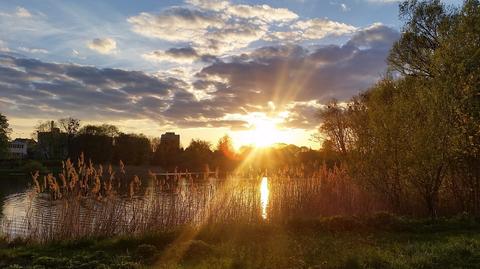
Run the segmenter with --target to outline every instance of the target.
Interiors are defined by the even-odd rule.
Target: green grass
[[[185,228],[166,233],[148,234],[136,237],[99,238],[67,242],[60,242],[43,245],[28,244],[20,241],[8,243],[4,242],[0,247],[0,267],[15,268],[480,268],[480,226],[476,220],[465,217],[433,221],[404,219],[382,214],[371,217],[341,217],[312,220],[295,220],[281,225],[267,224],[248,225],[236,224],[208,226],[201,229]]]

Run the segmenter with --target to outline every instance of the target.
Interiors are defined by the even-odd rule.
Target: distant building
[[[13,159],[22,159],[27,158],[31,149],[37,143],[32,139],[24,139],[18,138],[9,143],[9,157]]]
[[[51,159],[58,160],[66,158],[68,154],[68,134],[60,132],[60,129],[55,127],[53,120],[49,131],[43,132],[37,132],[38,144],[38,153],[42,159]]]
[[[178,135],[173,132],[166,132],[166,133],[161,135],[160,142],[160,146],[161,148],[166,149],[172,150],[172,149],[176,150],[180,149],[180,135]]]

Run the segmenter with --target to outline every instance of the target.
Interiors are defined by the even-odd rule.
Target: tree
[[[80,126],[80,120],[75,118],[69,117],[67,118],[63,118],[58,120],[58,124],[63,130],[66,133],[70,136],[72,136],[78,133]]]
[[[0,157],[3,158],[8,154],[9,138],[10,132],[11,134],[11,130],[9,127],[8,119],[2,114],[0,114]]]
[[[215,160],[216,166],[223,170],[224,171],[233,171],[235,168],[237,156],[236,155],[235,149],[234,149],[232,140],[229,135],[225,135],[221,138],[220,138],[217,144],[217,147],[214,153],[215,155]]]
[[[115,162],[119,162],[120,160],[127,164],[134,165],[139,165],[148,164],[150,160],[151,154],[151,147],[149,139],[143,135],[129,134],[120,133],[115,139],[114,150],[114,156]]]
[[[464,208],[473,211],[476,215],[480,216],[480,96],[480,53],[480,2],[476,0],[467,0],[459,11],[454,14],[448,35],[443,38],[441,48],[437,50],[434,63],[438,70],[437,84],[443,91],[452,96],[452,99],[448,106],[453,114],[452,125],[455,132],[455,147],[457,167],[454,172],[457,180],[453,183],[464,197],[460,200],[473,201],[471,208]]]
[[[348,164],[354,177],[364,187],[372,191],[380,197],[384,198],[393,210],[402,213],[407,209],[408,195],[407,179],[404,173],[406,164],[402,158],[405,154],[406,144],[408,138],[406,126],[407,122],[403,120],[405,112],[399,91],[398,82],[386,77],[366,92],[355,98],[350,105],[351,111],[349,115],[351,130],[355,137],[355,145],[351,152]]]
[[[318,117],[322,120],[322,124],[320,128],[320,136],[325,135],[327,140],[332,142],[336,151],[345,156],[347,153],[352,143],[352,133],[349,124],[348,108],[340,105],[337,100],[333,100],[318,112]]]
[[[34,139],[38,139],[38,136],[37,136],[39,132],[49,132],[53,129],[51,128],[57,128],[58,126],[58,124],[54,121],[47,120],[45,121],[40,121],[36,124],[34,128],[34,132],[30,135]]]
[[[119,133],[118,127],[117,127],[113,125],[105,124],[101,124],[103,125],[87,125],[81,128],[79,131],[80,134],[98,135],[103,136],[114,137],[118,135]]]
[[[111,163],[114,157],[114,139],[119,133],[118,128],[113,125],[104,124],[100,125],[87,125],[81,128],[74,137],[71,143],[71,149],[70,157],[77,158],[83,153],[86,159],[90,159],[94,162],[99,163]]]
[[[400,18],[406,22],[402,30],[402,37],[394,44],[388,59],[390,68],[399,72],[404,75],[409,75],[425,77],[433,77],[435,65],[433,65],[434,52],[439,48],[441,37],[444,32],[448,32],[450,17],[444,5],[438,0],[432,0],[424,1],[413,0],[403,2],[400,6]]]
[[[211,145],[208,141],[198,140],[193,139],[190,144],[185,150],[182,156],[183,163],[184,167],[191,171],[196,171],[196,172],[205,170],[205,167],[212,164],[212,157]]]

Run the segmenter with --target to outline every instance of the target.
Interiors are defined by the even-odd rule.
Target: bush
[[[23,165],[22,170],[27,174],[36,173],[34,172],[38,171],[42,174],[45,174],[49,172],[49,171],[41,162],[33,160],[29,161]]]

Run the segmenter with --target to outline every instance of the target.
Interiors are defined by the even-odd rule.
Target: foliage
[[[33,174],[38,171],[39,173],[43,174],[48,173],[48,169],[40,162],[35,160],[29,160],[31,161],[27,161],[23,166],[22,169],[27,175]]]
[[[9,127],[8,121],[6,117],[2,114],[0,114],[0,158],[5,157],[8,152],[9,139],[9,135],[11,131]]]
[[[355,97],[343,108],[334,101],[319,114],[323,120],[322,131],[333,144],[336,151],[340,153],[343,161],[349,165],[352,177],[357,179],[360,185],[384,198],[395,212],[414,214],[422,214],[419,205],[432,217],[436,217],[441,203],[452,198],[459,203],[449,209],[454,210],[466,210],[480,215],[480,104],[479,100],[480,68],[480,29],[480,2],[475,0],[466,1],[460,9],[447,8],[438,0],[416,1],[404,1],[400,6],[400,16],[405,22],[400,40],[393,46],[389,59],[389,67],[395,73],[389,73],[379,82],[365,92]]]
[[[134,165],[148,164],[150,162],[151,150],[150,142],[147,137],[142,135],[128,134],[120,133],[115,139],[115,144],[113,148],[114,152],[113,155],[113,159],[115,163],[119,162],[121,160],[127,164]]]

